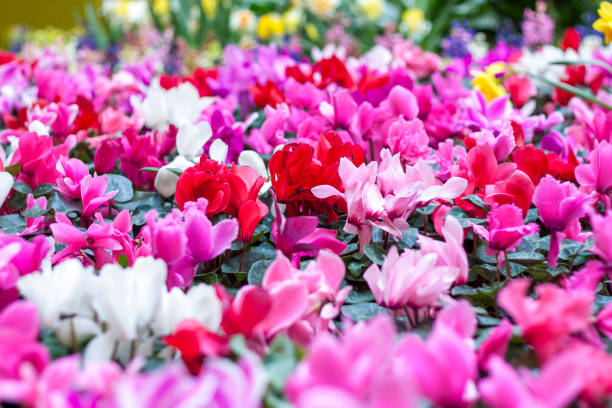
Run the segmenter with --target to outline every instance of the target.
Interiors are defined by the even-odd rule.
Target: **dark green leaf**
[[[17,214],[10,214],[8,215],[0,216],[0,230],[6,233],[11,234],[15,234],[21,231],[26,228],[26,221],[21,215]]]
[[[25,195],[31,194],[33,192],[29,185],[25,184],[26,183],[16,181],[13,185],[12,189],[16,191]]]
[[[385,253],[382,248],[379,247],[375,245],[369,244],[364,247],[364,252],[367,257],[373,262],[381,266],[384,262]]]
[[[249,270],[247,280],[249,284],[257,285],[261,285],[264,275],[267,269],[273,261],[269,260],[258,260],[253,264]]]
[[[341,310],[342,314],[350,318],[354,321],[370,320],[374,316],[381,313],[388,313],[386,308],[382,307],[375,303],[369,303],[351,304],[342,306]]]
[[[44,183],[37,186],[33,193],[35,197],[39,197],[53,192],[54,190],[55,192],[55,185],[53,184],[48,183]]]
[[[106,177],[108,181],[106,192],[117,190],[118,191],[113,199],[118,202],[128,202],[134,198],[134,189],[131,181],[124,176],[115,174],[107,174]]]
[[[44,215],[49,211],[45,209],[43,209],[38,205],[36,205],[26,210],[22,213],[23,217],[28,218],[34,218],[39,217]]]

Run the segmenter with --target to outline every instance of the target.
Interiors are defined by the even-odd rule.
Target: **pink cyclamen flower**
[[[436,266],[445,266],[457,268],[459,272],[454,284],[463,284],[467,283],[468,277],[469,265],[466,252],[463,246],[464,236],[464,232],[458,220],[451,216],[447,216],[441,229],[441,234],[444,238],[444,242],[436,240],[424,235],[419,235],[418,240],[420,247],[420,252],[424,254],[433,253],[437,255]]]
[[[83,205],[82,215],[86,217],[91,216],[97,208],[103,205],[112,199],[118,192],[118,190],[107,192],[106,191],[108,184],[108,180],[105,176],[101,176],[93,175],[95,176],[86,175],[81,181],[80,187],[81,197]]]
[[[340,288],[345,271],[345,266],[340,257],[328,250],[322,250],[314,261],[302,272],[291,265],[288,259],[284,257],[280,251],[277,252],[277,258],[270,266],[265,273],[262,283],[263,288],[268,290],[274,299],[276,293],[287,290],[286,285],[301,285],[305,288],[304,309],[300,309],[302,299],[297,296],[293,299],[287,300],[285,305],[278,303],[286,314],[291,310],[301,310],[301,315],[285,321],[292,320],[290,325],[284,323],[282,328],[287,328],[303,317],[307,319],[292,328],[294,337],[303,343],[308,343],[313,332],[328,328],[329,321],[337,316],[343,303],[351,289],[351,285]],[[294,288],[296,294],[301,295],[297,288]]]
[[[368,322],[360,322],[354,325],[345,325],[344,334],[339,339],[326,332],[316,337],[310,348],[306,358],[301,361],[286,383],[285,392],[290,402],[298,408],[333,407],[362,408],[410,408],[415,406],[415,394],[406,375],[400,370],[394,370],[392,364],[393,353],[394,325],[387,316],[379,316]]]
[[[494,207],[487,215],[488,229],[468,221],[475,233],[487,241],[487,254],[490,255],[509,250],[514,250],[521,242],[524,236],[536,233],[539,229],[538,225],[534,223],[525,224],[522,212],[518,207],[512,204],[505,204]]]
[[[74,199],[81,198],[81,182],[89,173],[88,167],[80,160],[75,158],[71,159],[61,156],[57,164],[57,170],[60,174],[60,176],[57,180],[57,190],[67,198],[70,199]]]
[[[448,290],[459,274],[459,268],[450,266],[437,266],[437,255],[433,253],[424,254],[418,251],[408,250],[399,255],[397,249],[394,245],[388,252],[381,270],[376,264],[372,264],[364,273],[364,277],[375,297],[378,304],[389,308],[396,309],[408,306],[415,308],[434,305],[440,296]]]
[[[429,138],[420,119],[415,119],[407,121],[403,117],[399,117],[390,124],[386,142],[393,153],[399,153],[402,161],[410,165],[416,164],[417,159],[421,158],[425,159],[433,151],[429,146]]]
[[[609,211],[603,216],[593,212],[590,213],[591,224],[593,231],[594,246],[591,248],[591,252],[599,256],[605,263],[610,264],[612,263],[612,211]]]
[[[569,182],[563,183],[548,175],[541,179],[534,192],[533,201],[539,213],[542,223],[551,230],[551,237],[548,261],[549,266],[556,266],[564,230],[573,223],[586,214],[586,205],[591,202],[592,196],[586,194],[578,191],[575,185]]]
[[[0,232],[0,310],[13,301],[18,299],[19,295],[16,284],[20,277],[39,270],[44,259],[48,254],[51,248],[49,241],[42,235],[36,235],[31,242],[17,236]]]
[[[376,162],[361,165],[357,167],[349,160],[343,157],[340,161],[338,172],[346,192],[342,193],[332,186],[328,185],[322,185],[312,188],[312,193],[318,198],[324,199],[333,196],[343,197],[347,205],[347,221],[344,228],[345,233],[358,234],[361,252],[371,240],[373,228],[373,221],[377,220],[384,210],[384,200],[376,183],[376,178],[378,166]]]
[[[478,372],[477,360],[473,347],[472,337],[476,328],[476,317],[470,305],[462,302],[458,302],[448,308],[447,315],[440,320],[436,320],[432,331],[424,342],[417,334],[409,334],[398,344],[395,360],[411,374],[412,381],[417,384],[418,391],[438,406],[453,407],[468,407],[476,400],[477,394],[475,382]],[[455,319],[459,319],[460,323],[456,323]]]
[[[604,140],[596,144],[590,155],[590,163],[586,164],[582,164],[576,167],[575,172],[576,179],[583,188],[588,192],[595,191],[605,197],[606,207],[610,207],[608,195],[612,186],[612,144]]]
[[[45,216],[38,216],[40,217],[27,218],[26,221],[27,228],[17,235],[24,235],[31,234],[40,230],[45,227]],[[39,206],[42,210],[46,210],[47,206],[47,198],[43,196],[35,199],[32,194],[28,194],[26,198],[26,210]]]
[[[44,345],[38,343],[39,319],[35,304],[24,301],[16,301],[3,310],[0,314],[0,353],[3,357],[0,361],[0,381],[19,378],[25,373],[34,373],[43,371],[50,359],[49,353]]]
[[[498,294],[498,304],[507,311],[519,327],[524,338],[535,350],[539,357],[545,360],[562,349],[570,343],[572,334],[584,330],[589,327],[592,314],[591,310],[594,296],[593,292],[582,290],[568,290],[549,283],[539,285],[536,289],[537,299],[530,298],[527,294],[531,282],[525,278],[510,281]]]
[[[507,350],[510,340],[512,336],[513,328],[512,324],[506,319],[503,319],[500,324],[493,329],[485,340],[480,345],[477,351],[477,354],[479,366],[482,370],[488,370],[490,361],[496,357],[502,358],[503,359]]]
[[[117,262],[117,256],[121,254],[125,255],[131,264],[134,257],[134,248],[132,240],[129,235],[131,228],[130,216],[128,210],[123,210],[117,215],[112,223],[106,223],[98,212],[96,216],[98,223],[92,223],[85,233],[73,225],[71,220],[65,215],[61,213],[56,214],[56,222],[50,225],[51,232],[56,242],[67,245],[62,249],[51,256],[51,260],[53,264],[59,263],[65,259],[73,257],[78,258],[85,264],[92,265],[99,267],[111,262]],[[90,258],[88,254],[83,251],[90,248],[94,255],[94,259]]]
[[[535,408],[561,408],[570,405],[580,392],[583,385],[583,377],[581,373],[581,368],[576,355],[569,351],[562,354],[557,355],[545,364],[541,369],[537,377],[525,369],[521,369],[519,373],[501,358],[497,357],[492,359],[489,368],[489,376],[481,380],[478,388],[483,401],[489,406],[496,408],[530,407]]]

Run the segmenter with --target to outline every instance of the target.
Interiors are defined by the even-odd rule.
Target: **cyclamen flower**
[[[395,369],[392,363],[395,331],[392,321],[388,317],[380,316],[366,322],[361,322],[344,328],[344,333],[339,339],[325,332],[316,337],[307,354],[289,378],[285,386],[285,392],[290,402],[299,408],[306,408],[326,406],[338,406],[354,408],[396,408],[416,406],[416,396],[410,381],[401,369]]]
[[[541,369],[537,378],[525,369],[519,373],[501,358],[495,357],[489,365],[489,376],[480,381],[478,388],[485,403],[494,408],[530,407],[539,408],[560,408],[570,405],[580,392],[583,385],[583,380],[580,370],[580,365],[573,352],[569,351],[564,353],[557,355],[546,363]]]
[[[425,159],[433,150],[428,146],[429,142],[429,138],[425,131],[423,124],[420,119],[415,119],[407,121],[400,117],[390,125],[386,141],[392,153],[399,153],[403,162],[413,166],[419,158]]]
[[[493,208],[487,215],[488,229],[480,225],[468,221],[475,233],[487,241],[487,254],[489,255],[510,250],[513,251],[521,242],[524,236],[536,233],[539,229],[538,225],[534,223],[525,224],[523,218],[521,210],[513,204],[505,204]]]
[[[26,224],[27,228],[17,235],[27,235],[38,231],[45,227],[45,215],[37,217],[29,218],[26,219]],[[26,198],[26,205],[25,210],[32,209],[30,208],[38,207],[43,210],[46,210],[48,201],[45,195],[35,199],[32,194],[28,194]]]
[[[14,183],[14,179],[12,175],[6,171],[0,171],[0,208],[4,204],[11,190]],[[0,167],[2,167],[2,170],[4,169],[0,162]]]
[[[467,284],[469,267],[467,255],[463,246],[464,236],[464,231],[457,219],[451,216],[447,216],[440,233],[444,238],[444,242],[435,240],[427,236],[419,234],[418,239],[421,254],[427,254],[432,253],[437,255],[436,266],[444,266],[457,268],[459,272],[454,284]]]
[[[238,226],[236,220],[223,220],[213,226],[206,215],[208,202],[204,199],[198,199],[198,201],[186,203],[183,212],[175,209],[163,218],[157,220],[157,212],[153,210],[149,211],[145,216],[147,223],[141,231],[140,235],[148,249],[142,251],[142,255],[151,255],[166,262],[169,268],[167,286],[172,288],[177,286],[183,288],[189,285],[193,278],[197,264],[213,259],[230,247],[238,232]]]
[[[76,142],[74,137],[70,137],[62,144],[55,146],[50,136],[40,135],[34,132],[24,132],[19,137],[18,148],[13,155],[11,161],[11,165],[21,164],[21,172],[17,179],[27,184],[33,189],[43,183],[55,183],[60,174],[56,168],[56,165],[61,157],[67,157],[69,150],[73,147]]]
[[[539,213],[542,223],[551,230],[551,237],[548,261],[549,266],[556,266],[562,238],[565,230],[580,218],[586,214],[586,207],[592,200],[592,196],[586,194],[578,191],[574,184],[568,182],[562,183],[558,181],[548,174],[547,176],[543,177],[535,190],[533,201]]]
[[[438,256],[434,253],[423,254],[418,251],[407,250],[400,255],[394,245],[388,252],[381,270],[376,264],[372,264],[364,273],[364,277],[379,304],[392,309],[400,309],[406,307],[418,308],[426,306],[434,306],[440,296],[448,290],[459,274],[459,269],[451,266],[436,266]]]
[[[298,310],[301,299],[297,294],[301,293],[299,287],[305,288],[304,297],[307,302],[301,316],[304,320],[298,322],[294,320],[283,324],[283,329],[293,325],[290,331],[290,335],[303,344],[308,344],[313,333],[328,329],[329,322],[339,314],[341,306],[351,290],[351,286],[340,287],[346,269],[341,259],[330,251],[322,250],[315,260],[302,272],[292,267],[288,259],[278,252],[276,260],[269,266],[264,275],[261,287],[269,291],[274,300],[290,287],[296,291],[295,298],[286,300],[287,304],[296,306],[288,309]],[[267,333],[269,335],[274,334],[280,328],[270,328]],[[282,307],[274,315],[289,313]]]
[[[311,189],[316,186],[324,184],[334,186],[338,191],[343,191],[342,181],[338,174],[338,170],[341,158],[345,157],[356,166],[360,166],[364,161],[365,156],[363,150],[358,146],[348,142],[344,142],[335,132],[320,135],[314,147],[303,143],[289,144],[274,153],[269,162],[270,177],[273,190],[279,202],[287,206],[287,216],[327,214],[328,222],[337,221],[337,211],[345,211],[346,205],[341,198],[333,196],[324,199],[315,197]]]
[[[589,214],[593,231],[594,246],[590,251],[597,255],[607,264],[612,264],[612,212],[608,211],[604,216],[602,216],[593,212]]]
[[[49,353],[45,346],[37,342],[39,331],[39,321],[35,305],[25,301],[16,301],[0,312],[0,353],[4,356],[0,361],[0,384],[8,383],[12,380],[18,380],[26,372],[34,375],[43,371],[50,359]],[[0,399],[7,401],[2,396],[2,391],[0,391]],[[0,390],[6,389],[0,385]]]
[[[72,257],[79,258],[83,263],[100,267],[107,263],[116,262],[119,254],[125,255],[131,263],[134,258],[134,246],[132,240],[129,236],[132,227],[129,212],[125,210],[117,215],[112,223],[106,223],[100,213],[96,213],[97,223],[92,223],[85,232],[75,227],[67,216],[61,213],[55,215],[55,223],[51,224],[50,228],[53,236],[58,243],[66,245],[63,249],[53,254],[51,258],[52,263],[55,264]],[[84,251],[90,249],[94,255],[94,260]]]
[[[18,298],[18,292],[16,288],[17,281],[23,276],[39,270],[42,266],[50,251],[51,247],[48,240],[42,235],[35,236],[32,241],[28,241],[20,237],[0,232],[0,310],[2,310],[5,306]]]
[[[294,266],[298,267],[301,256],[315,256],[323,249],[328,249],[338,255],[346,249],[347,245],[336,238],[337,232],[333,230],[321,228],[317,228],[319,221],[317,217],[313,216],[298,216],[286,218],[277,203],[276,206],[276,217],[273,223],[271,232],[273,240],[278,250],[282,251],[284,255],[290,258]]]
[[[587,329],[590,325],[592,314],[591,310],[594,299],[593,291],[564,289],[547,282],[536,287],[537,300],[526,295],[530,285],[530,281],[526,279],[519,279],[510,281],[498,294],[498,304],[507,311],[519,327],[524,338],[535,350],[539,357],[544,361],[571,343],[571,334]]]
[[[67,198],[70,199],[74,199],[81,198],[81,192],[80,190],[81,182],[85,177],[89,175],[89,169],[81,160],[73,158],[74,159],[68,159],[64,157],[60,157],[57,166],[60,176],[57,180],[57,190]]]
[[[576,178],[583,189],[587,192],[595,191],[603,196],[606,207],[610,208],[610,198],[607,196],[612,185],[612,145],[604,140],[596,144],[590,155],[590,163],[577,166],[575,170]]]
[[[475,383],[478,373],[477,361],[473,346],[472,338],[476,328],[476,316],[471,306],[465,300],[454,304],[443,310],[435,322],[433,329],[425,341],[415,334],[408,334],[398,345],[394,360],[405,367],[418,391],[438,406],[468,407],[476,400],[478,395]]]

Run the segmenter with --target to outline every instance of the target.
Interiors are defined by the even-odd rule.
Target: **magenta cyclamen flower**
[[[448,290],[459,274],[459,268],[450,266],[437,266],[437,260],[438,256],[434,253],[424,254],[418,251],[408,250],[399,255],[397,249],[394,245],[388,252],[381,270],[376,264],[372,264],[364,273],[364,277],[379,304],[386,307],[394,309],[403,308],[407,306],[415,308],[434,305],[441,294]]]
[[[347,245],[336,238],[337,232],[330,229],[318,228],[319,219],[315,216],[299,216],[291,217],[287,219],[277,204],[276,207],[276,217],[272,226],[271,234],[277,249],[283,252],[283,254],[291,259],[294,266],[298,267],[301,256],[315,256],[323,249],[328,249],[336,254],[340,254],[345,250]]]
[[[88,167],[80,160],[75,158],[71,159],[61,156],[57,164],[57,169],[61,175],[57,180],[57,190],[67,198],[70,199],[77,199],[81,197],[81,182],[89,173]]]
[[[94,175],[93,177],[88,174],[81,181],[80,187],[81,197],[83,204],[82,216],[87,217],[92,215],[97,208],[105,204],[115,196],[118,192],[118,190],[107,192],[106,191],[108,184],[108,179],[104,176],[100,176]]]
[[[141,230],[140,236],[143,240],[145,248],[138,254],[142,256],[151,255],[158,259],[164,260],[168,265],[167,286],[169,290],[176,286],[183,288],[190,284],[194,276],[197,264],[215,258],[231,246],[238,233],[238,222],[234,219],[221,221],[213,226],[205,214],[208,203],[205,199],[201,198],[196,202],[187,203],[183,212],[176,209],[161,219],[157,219],[157,212],[153,209],[144,216],[148,224]]]
[[[487,216],[488,226],[488,230],[482,226],[468,221],[475,233],[484,238],[487,242],[487,254],[490,255],[509,250],[514,250],[521,242],[524,236],[536,233],[539,229],[538,225],[534,223],[524,224],[522,211],[516,206],[512,204],[503,204],[492,209]]]
[[[548,261],[549,266],[556,266],[564,231],[567,228],[574,222],[586,214],[586,206],[592,201],[592,196],[578,191],[575,185],[569,182],[563,183],[548,175],[543,177],[534,192],[533,201],[539,213],[542,223],[551,230],[551,234],[550,247]]]
[[[20,237],[4,233],[0,231],[0,310],[5,306],[18,298],[19,294],[16,287],[16,283],[21,276],[31,273],[40,269],[41,264],[51,249],[49,241],[42,235],[36,235],[32,241],[28,241]]]
[[[119,254],[125,255],[130,263],[134,260],[134,249],[132,240],[128,235],[132,227],[128,210],[123,210],[117,215],[112,223],[105,223],[100,213],[96,213],[97,223],[92,223],[85,233],[72,224],[71,220],[65,215],[61,213],[55,214],[56,222],[49,226],[56,242],[67,246],[51,256],[52,263],[58,263],[67,258],[75,257],[80,259],[83,263],[100,267],[107,263],[116,262]],[[85,248],[91,250],[94,255],[94,259],[84,252]]]
[[[18,380],[26,373],[34,375],[43,371],[50,359],[49,353],[44,345],[38,343],[39,319],[35,304],[25,301],[15,301],[0,313],[0,353],[3,357],[0,361],[0,384],[7,380]],[[6,387],[0,387],[3,391]]]

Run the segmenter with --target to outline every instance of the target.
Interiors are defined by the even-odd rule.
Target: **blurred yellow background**
[[[75,21],[73,17],[75,10],[83,14],[83,7],[87,0],[0,0],[0,25],[1,29],[0,38],[0,44],[3,48],[7,46],[7,41],[11,28],[17,25],[26,25],[35,28],[55,27],[60,28],[67,29],[75,26]],[[96,5],[99,1],[90,1]]]

